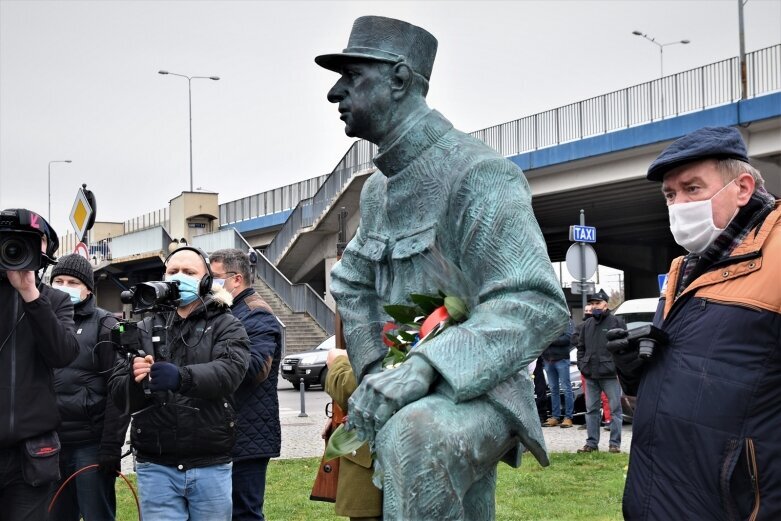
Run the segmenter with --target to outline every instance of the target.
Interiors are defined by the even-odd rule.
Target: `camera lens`
[[[14,237],[2,237],[0,240],[0,262],[11,270],[15,267],[21,267],[29,264],[32,259],[31,253],[22,241]]]

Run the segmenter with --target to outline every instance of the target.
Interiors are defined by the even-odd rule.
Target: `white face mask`
[[[712,199],[732,183],[728,183],[708,200],[675,204],[668,206],[670,228],[676,242],[688,251],[695,254],[702,254],[726,228],[716,228],[713,219]],[[730,221],[737,213],[737,208]]]

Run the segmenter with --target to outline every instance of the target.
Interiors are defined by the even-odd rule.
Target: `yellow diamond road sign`
[[[90,205],[82,188],[79,188],[70,214],[70,221],[78,239],[81,240],[84,236],[87,230],[87,226],[93,213],[93,210]]]

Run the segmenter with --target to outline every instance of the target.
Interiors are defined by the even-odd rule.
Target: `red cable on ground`
[[[98,468],[99,464],[92,464],[84,467],[75,472],[65,480],[56,492],[48,508],[48,512],[50,513],[60,494],[72,479],[73,479],[85,471]],[[134,497],[137,508],[139,521],[142,521],[140,505],[139,499],[135,489],[125,475],[118,471],[117,472],[118,476],[124,480]]]

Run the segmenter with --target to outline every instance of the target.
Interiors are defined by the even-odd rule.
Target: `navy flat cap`
[[[647,173],[647,180],[661,182],[665,174],[674,168],[689,162],[711,158],[716,159],[736,159],[749,163],[746,146],[739,131],[731,127],[703,127],[680,138],[668,146],[654,161],[650,166]]]

